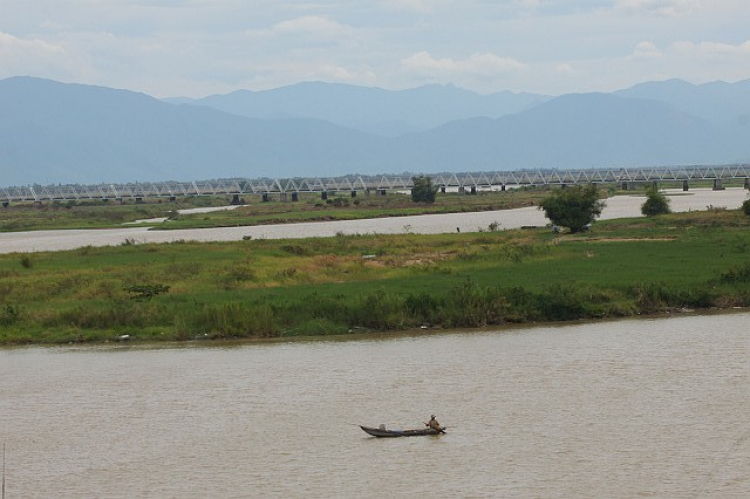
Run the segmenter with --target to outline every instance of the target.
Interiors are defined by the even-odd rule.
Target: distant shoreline
[[[437,214],[357,220],[297,223],[219,228],[154,231],[146,227],[127,227],[111,229],[85,229],[32,231],[0,233],[0,253],[24,253],[71,250],[87,246],[116,246],[128,241],[139,244],[166,243],[180,241],[211,242],[236,241],[249,238],[256,239],[293,239],[365,234],[434,234],[457,232],[475,232],[486,230],[489,225],[497,222],[500,230],[515,229],[527,226],[545,226],[549,222],[535,206],[507,210]],[[708,189],[696,189],[686,192],[679,190],[668,190],[673,211],[678,212],[707,210],[707,207],[737,209],[747,197],[747,191],[742,188],[728,188],[719,192]],[[626,196],[621,195],[608,198],[601,219],[640,217],[640,206],[644,199],[642,195]]]

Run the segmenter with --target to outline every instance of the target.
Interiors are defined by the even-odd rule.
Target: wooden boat
[[[440,430],[436,430],[429,428],[421,429],[399,430],[388,430],[383,427],[379,428],[375,428],[359,425],[362,430],[371,436],[380,438],[389,437],[401,437],[416,436],[437,435],[445,433],[445,428]]]

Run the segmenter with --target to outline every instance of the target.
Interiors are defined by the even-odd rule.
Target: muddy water
[[[6,444],[6,498],[331,498],[429,497],[516,498],[750,498],[750,353],[749,312],[723,315],[625,321],[499,331],[447,333],[331,341],[145,347],[128,346],[0,349],[0,441]],[[372,439],[351,423],[417,428],[433,412],[450,431],[444,436],[394,439]]]
[[[119,245],[126,241],[141,243],[159,243],[183,240],[200,241],[220,241],[241,240],[248,237],[269,239],[311,237],[329,237],[341,234],[445,233],[458,231],[471,232],[488,229],[491,224],[497,224],[500,229],[512,229],[524,226],[543,226],[548,222],[543,213],[535,207],[510,210],[398,217],[369,220],[361,220],[206,229],[151,231],[144,227],[127,227],[103,230],[65,230],[0,233],[0,253],[67,250],[87,246]],[[674,190],[668,191],[673,211],[705,210],[710,206],[737,209],[747,197],[747,191],[741,188],[731,188],[723,191],[715,191],[708,189],[695,189],[686,193]],[[640,216],[640,208],[644,201],[643,195],[633,196],[618,196],[608,199],[601,218],[608,219]]]

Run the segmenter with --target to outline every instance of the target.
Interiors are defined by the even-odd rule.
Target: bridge
[[[180,197],[227,195],[238,203],[242,195],[260,195],[266,202],[273,193],[286,201],[290,194],[292,201],[296,201],[300,193],[319,193],[324,200],[332,192],[348,192],[354,198],[359,192],[383,195],[390,190],[411,190],[413,173],[386,175],[349,175],[325,178],[308,177],[280,178],[241,178],[187,182],[169,181],[163,182],[109,183],[90,185],[73,184],[13,186],[0,189],[0,202],[6,207],[13,202],[28,202],[96,200],[142,201],[146,198],[165,198],[173,201]],[[620,185],[624,189],[634,189],[638,183],[681,182],[684,190],[688,190],[689,182],[712,181],[714,189],[721,189],[725,180],[744,179],[744,187],[750,187],[750,164],[642,167],[612,169],[527,169],[508,171],[424,174],[431,177],[434,184],[444,191],[449,188],[455,188],[460,192],[476,193],[478,189],[504,189],[508,186],[541,186],[586,184],[595,183]]]

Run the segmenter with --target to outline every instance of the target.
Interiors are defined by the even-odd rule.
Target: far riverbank
[[[468,233],[486,231],[491,224],[496,224],[500,230],[516,229],[527,226],[544,226],[549,222],[535,206],[517,209],[383,218],[372,219],[216,228],[161,231],[150,230],[146,227],[127,227],[111,229],[81,230],[52,230],[0,233],[0,253],[26,253],[46,251],[63,251],[89,246],[114,246],[126,243],[146,244],[151,243],[166,243],[178,241],[212,242],[251,239],[293,239],[315,237],[331,237],[339,235],[388,234],[442,234],[454,232]],[[747,191],[742,188],[728,188],[719,192],[708,189],[694,189],[690,191],[667,190],[673,212],[698,211],[721,207],[736,210],[747,197]],[[645,197],[641,194],[610,197],[600,219],[604,220],[642,216],[639,209]]]

